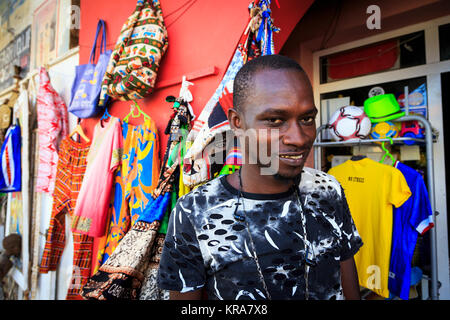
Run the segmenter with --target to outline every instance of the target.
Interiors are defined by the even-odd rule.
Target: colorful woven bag
[[[167,34],[167,30],[164,23],[159,0],[138,0],[136,8],[132,15],[128,19],[122,28],[117,42],[112,54],[102,82],[102,89],[99,104],[102,107],[105,103],[107,95],[115,99],[124,100],[134,100],[142,98],[149,95],[153,90],[157,75],[161,59],[168,47]]]

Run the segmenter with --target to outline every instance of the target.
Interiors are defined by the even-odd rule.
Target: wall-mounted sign
[[[19,75],[24,78],[30,69],[30,49],[31,27],[29,26],[18,35],[4,48],[0,52],[0,92],[5,89],[14,84],[14,78],[15,73],[14,66],[20,66],[21,70]]]

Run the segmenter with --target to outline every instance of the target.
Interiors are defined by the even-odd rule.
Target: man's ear
[[[227,113],[228,120],[230,124],[231,129],[235,130],[240,129],[242,129],[243,120],[241,115],[235,108],[231,108],[229,109],[228,110],[228,115]]]

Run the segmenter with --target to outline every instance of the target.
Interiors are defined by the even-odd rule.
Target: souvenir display
[[[155,83],[161,60],[167,50],[168,44],[167,31],[164,22],[159,0],[138,0],[135,10],[123,26],[107,67],[105,75],[102,82],[102,92],[100,97],[99,106],[105,106],[107,95],[115,99],[124,100],[136,100],[147,96],[152,93]]]
[[[106,50],[106,26],[104,21],[100,19],[98,25],[89,59],[89,63],[76,66],[76,74],[72,88],[71,101],[68,110],[70,112],[79,118],[89,118],[94,116],[103,111],[104,107],[99,106],[99,102],[102,80],[106,70],[107,65],[109,61],[112,50]],[[95,61],[97,40],[100,30],[102,31],[99,56],[97,62]]]

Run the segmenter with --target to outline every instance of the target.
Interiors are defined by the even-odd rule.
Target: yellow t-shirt
[[[355,161],[349,160],[342,164],[330,169],[328,173],[334,176],[342,185],[354,223],[363,241],[364,245],[354,257],[359,279],[359,284],[386,298],[389,297],[388,283],[393,221],[393,206],[399,207],[410,197],[411,192],[402,173],[396,168],[376,162],[368,158]]]

